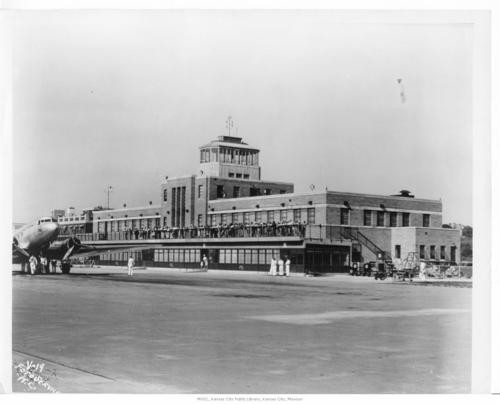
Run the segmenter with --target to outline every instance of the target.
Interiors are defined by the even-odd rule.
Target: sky
[[[12,122],[13,156],[13,222],[28,222],[57,208],[75,207],[77,211],[106,203],[106,189],[112,185],[111,207],[140,206],[160,202],[160,183],[164,178],[197,173],[199,161],[198,147],[224,134],[227,115],[233,117],[235,129],[245,142],[261,150],[262,179],[294,182],[296,192],[308,192],[312,183],[318,189],[389,195],[406,188],[420,198],[443,200],[443,222],[472,223],[472,27],[467,24],[383,23],[375,17],[367,24],[339,19],[335,12],[321,11],[107,11],[26,12],[17,14],[13,27],[13,85]],[[404,86],[405,102],[401,97],[400,77]]]

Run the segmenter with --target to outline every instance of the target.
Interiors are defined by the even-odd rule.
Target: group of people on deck
[[[170,227],[166,226],[160,227],[150,227],[136,228],[126,227],[122,230],[109,233],[99,233],[103,236],[106,234],[106,238],[111,239],[162,239],[197,238],[223,238],[246,237],[305,237],[306,223],[288,221],[286,222],[273,222],[269,223],[239,223],[219,224],[211,226],[199,226],[191,225],[183,227]]]
[[[269,274],[272,276],[290,276],[290,264],[291,264],[290,260],[288,256],[287,256],[284,261],[280,256],[278,260],[277,261],[273,255],[271,261],[270,266],[270,270]]]

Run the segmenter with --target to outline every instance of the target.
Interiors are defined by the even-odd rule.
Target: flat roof
[[[402,200],[415,201],[430,202],[441,203],[441,200],[436,200],[417,198],[408,198],[396,196],[376,195],[372,194],[354,193],[350,192],[330,191],[325,191],[316,191],[300,193],[293,192],[293,193],[276,194],[268,195],[259,195],[246,197],[234,198],[222,198],[211,200],[209,202],[223,201],[238,200],[253,199],[257,197],[266,198],[289,197],[306,196],[310,195],[311,196],[326,195],[330,194],[335,195],[367,197],[380,198],[391,200]]]
[[[242,149],[259,152],[260,150],[250,146],[245,143],[239,143],[227,142],[218,140],[214,140],[209,143],[199,147],[199,149],[201,149],[213,147],[217,147],[221,146],[224,147]]]
[[[428,199],[413,197],[407,197],[396,195],[379,195],[373,194],[357,193],[349,192],[333,191],[327,190],[329,191],[322,191],[331,194],[341,195],[364,196],[380,198],[381,198],[393,200],[402,200],[415,201],[432,202],[441,203],[442,201],[440,200]]]

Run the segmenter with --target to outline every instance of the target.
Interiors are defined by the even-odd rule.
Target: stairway
[[[389,252],[385,251],[378,246],[371,240],[362,233],[360,232],[358,228],[348,227],[343,227],[341,233],[344,238],[359,242],[359,243],[367,248],[377,256],[386,261],[391,261],[391,257]]]

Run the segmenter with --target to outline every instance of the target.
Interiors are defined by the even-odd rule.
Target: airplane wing
[[[135,245],[129,245],[113,246],[107,245],[97,246],[82,244],[80,248],[71,255],[72,258],[84,258],[97,255],[109,253],[128,252],[141,251],[147,248],[155,248],[155,246],[151,246],[151,244]]]
[[[47,251],[47,256],[49,259],[64,260],[71,258],[83,258],[102,254],[118,252],[130,252],[153,248],[158,248],[162,246],[158,243],[144,242],[125,241],[115,242],[117,241],[82,242],[78,239],[73,237],[69,237],[64,240],[57,240],[50,245]]]

